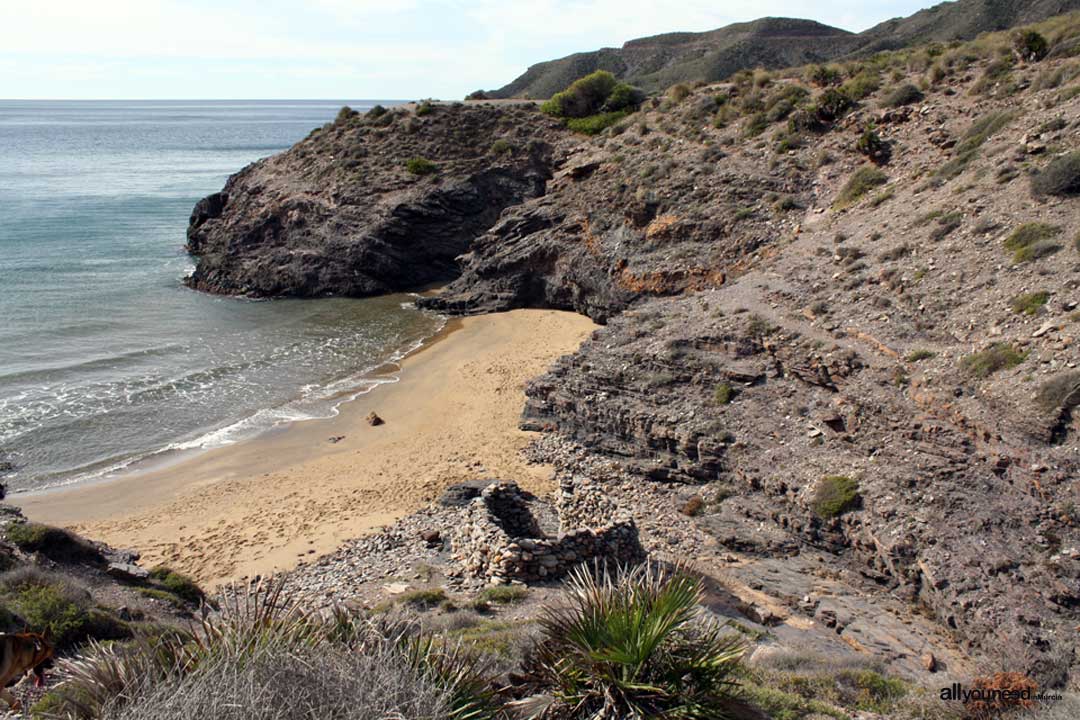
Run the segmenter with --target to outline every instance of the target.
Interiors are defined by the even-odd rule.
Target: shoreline
[[[162,563],[188,573],[208,585],[286,570],[337,548],[342,542],[378,528],[432,501],[451,483],[482,477],[507,477],[537,492],[550,489],[551,468],[526,464],[519,453],[533,435],[516,428],[524,401],[523,383],[544,371],[557,357],[574,351],[596,327],[587,317],[561,311],[517,310],[508,313],[453,319],[401,362],[396,382],[386,383],[341,404],[335,417],[288,423],[246,440],[106,480],[11,497],[31,520],[67,527],[109,544],[139,550],[146,565]],[[375,411],[386,423],[371,427],[365,417]]]

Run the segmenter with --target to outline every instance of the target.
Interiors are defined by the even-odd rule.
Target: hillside
[[[370,119],[344,114],[284,154],[256,164],[230,179],[225,200],[192,220],[193,247],[214,249],[200,258],[197,287],[256,294],[348,293],[356,276],[392,283],[424,237],[453,237],[464,245],[454,282],[419,304],[445,313],[483,313],[525,307],[566,309],[588,315],[606,326],[528,387],[522,427],[544,433],[531,457],[555,466],[564,488],[536,502],[537,517],[551,517],[575,484],[598,490],[604,501],[626,510],[654,560],[687,560],[715,589],[710,611],[747,626],[759,652],[813,652],[828,658],[875,658],[889,673],[931,689],[984,672],[1025,672],[1043,687],[1076,688],[1080,671],[1075,629],[1080,622],[1080,465],[1078,461],[1077,240],[1080,232],[1080,62],[1074,49],[1080,23],[1071,15],[1038,26],[1051,43],[1044,61],[1016,61],[1007,33],[946,50],[915,48],[848,65],[838,87],[816,87],[799,71],[744,74],[735,82],[676,89],[593,137],[573,134],[528,104],[420,105]],[[466,510],[436,506],[296,573],[295,582],[328,598],[386,602],[382,570],[408,562],[423,589],[467,600],[485,580],[468,558],[488,556],[454,534],[474,521]],[[502,199],[498,215],[472,213],[469,189],[495,170],[536,183]],[[455,539],[450,546],[415,541],[421,535]],[[430,171],[415,172],[420,152],[429,154]]]
[[[510,83],[487,94],[493,98],[548,98],[577,78],[596,70],[605,70],[652,93],[680,82],[713,82],[723,80],[739,70],[760,68],[775,69],[836,60],[936,41],[968,40],[984,32],[998,31],[1016,25],[1037,22],[1065,12],[1080,9],[1080,0],[958,0],[944,3],[903,18],[893,19],[856,34],[807,20],[771,18],[735,24],[705,33],[672,33],[627,41],[622,47],[578,53],[560,59],[538,63]]]

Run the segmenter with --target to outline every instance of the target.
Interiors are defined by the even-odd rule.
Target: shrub
[[[164,566],[158,566],[151,570],[150,577],[156,580],[169,592],[188,602],[195,604],[201,603],[205,596],[203,590],[189,577]]]
[[[693,495],[685,501],[679,509],[679,512],[684,515],[690,517],[695,517],[701,514],[704,509],[704,499],[699,495]]]
[[[606,99],[601,109],[606,112],[611,112],[623,110],[635,110],[639,107],[646,97],[644,91],[626,83],[618,82]]]
[[[34,522],[18,522],[7,525],[6,538],[25,552],[39,552],[54,561],[63,563],[78,562],[98,562],[102,560],[101,552],[90,542],[67,530]]]
[[[971,94],[984,94],[1007,79],[1012,71],[1013,63],[1010,58],[999,58],[990,62],[986,67],[982,75],[971,89]]]
[[[815,514],[824,519],[836,517],[857,507],[860,501],[857,482],[848,476],[827,476],[819,482],[810,506]]]
[[[862,70],[857,75],[846,82],[842,85],[841,90],[846,96],[854,100],[862,100],[877,91],[880,86],[880,78],[878,73],[868,70]]]
[[[744,137],[751,138],[759,136],[768,128],[769,122],[764,112],[759,112],[749,116],[746,124],[743,129],[743,133]]]
[[[861,154],[868,157],[871,161],[880,164],[887,162],[891,154],[891,149],[889,143],[883,140],[872,126],[865,128],[856,143],[856,150]]]
[[[348,106],[343,106],[339,111],[335,119],[335,123],[344,123],[359,115],[359,113]]]
[[[855,172],[845,185],[836,199],[835,206],[841,208],[847,207],[855,203],[873,188],[886,184],[888,180],[887,175],[878,168],[871,166],[864,166]]]
[[[490,152],[495,155],[507,155],[512,154],[513,150],[511,143],[504,139],[498,139],[493,142],[490,149]]]
[[[1014,32],[1012,38],[1012,46],[1015,53],[1025,62],[1036,62],[1046,57],[1049,47],[1047,40],[1039,33],[1030,29],[1022,29]]]
[[[1026,357],[1026,353],[1021,352],[1011,345],[1006,343],[996,343],[982,351],[968,356],[963,359],[962,364],[966,371],[979,378],[986,378],[998,371],[1014,367],[1022,363]]]
[[[1036,397],[1038,404],[1048,411],[1063,409],[1071,409],[1080,404],[1080,371],[1069,371],[1057,375],[1041,385]]]
[[[1042,223],[1026,223],[1013,231],[1004,243],[1005,249],[1013,253],[1013,258],[1016,263],[1027,262],[1050,255],[1059,250],[1060,246],[1050,241],[1062,232],[1061,227]]]
[[[1019,314],[1025,314],[1031,316],[1035,315],[1045,305],[1049,298],[1049,293],[1043,291],[1030,293],[1015,296],[1010,302],[1010,306],[1013,312]]]
[[[882,104],[887,107],[895,108],[919,102],[925,97],[920,89],[911,83],[907,83],[898,87],[887,95]]]
[[[818,98],[816,102],[817,112],[820,119],[827,122],[833,121],[842,117],[855,106],[853,100],[843,91],[828,87]]]
[[[377,119],[388,113],[388,109],[381,105],[377,104],[369,109],[366,114],[367,117],[373,119]]]
[[[14,596],[13,603],[16,612],[24,620],[31,631],[42,633],[58,647],[67,647],[84,638],[91,621],[87,608],[89,601],[88,594],[75,593],[60,585],[26,585]]]
[[[423,176],[433,174],[438,172],[438,166],[434,163],[422,157],[413,157],[406,161],[405,167],[409,173],[418,176]]]
[[[567,119],[566,123],[568,128],[573,131],[589,135],[596,135],[625,118],[629,113],[625,110],[595,114],[587,117]]]
[[[963,213],[959,212],[953,212],[938,216],[936,225],[931,231],[929,236],[932,241],[939,242],[944,239],[955,230],[961,226],[963,219]]]
[[[935,357],[935,353],[929,350],[924,349],[920,349],[911,352],[907,357],[908,362],[917,362]]]
[[[1080,152],[1073,152],[1055,159],[1044,169],[1032,178],[1032,190],[1036,196],[1054,195],[1063,196],[1070,196],[1080,194]]]
[[[484,590],[480,595],[480,599],[486,602],[498,604],[514,604],[522,602],[528,595],[528,588],[517,585],[499,585],[501,586],[490,587]]]
[[[580,118],[595,114],[604,104],[618,83],[614,75],[608,71],[598,70],[575,81],[565,90],[555,94],[547,101],[541,105],[541,111],[557,117]]]
[[[434,106],[432,102],[428,100],[419,102],[415,110],[415,114],[418,116],[427,116],[434,112]]]
[[[66,682],[51,691],[55,716],[99,720],[186,720],[190,718],[277,720],[284,718],[341,718],[345,720],[380,717],[439,718],[449,720],[494,720],[497,712],[485,667],[455,645],[434,642],[415,627],[399,621],[378,621],[341,609],[326,618],[281,594],[280,586],[241,588],[240,593],[222,602],[222,613],[203,616],[199,632],[189,636],[175,633],[138,637],[130,644],[92,644],[80,658],[65,663]]]
[[[674,103],[680,103],[692,94],[691,88],[682,82],[671,87],[668,91],[668,96]]]
[[[734,389],[730,384],[725,382],[718,385],[715,390],[714,395],[714,401],[718,404],[729,404],[734,397],[735,393]]]
[[[810,82],[820,87],[825,87],[837,85],[841,82],[842,76],[838,68],[819,64],[810,67],[807,72],[806,79]]]
[[[527,660],[527,669],[540,691],[547,691],[554,697],[548,711],[551,717],[573,718],[620,717],[723,718],[743,707],[735,695],[735,676],[744,648],[738,636],[703,616],[698,608],[704,592],[701,581],[678,571],[668,572],[647,564],[631,569],[610,570],[597,565],[593,574],[583,565],[569,576],[570,605],[547,610],[540,622],[542,635]]]

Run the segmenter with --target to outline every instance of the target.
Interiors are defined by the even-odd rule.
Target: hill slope
[[[858,34],[803,19],[765,18],[701,33],[671,33],[628,41],[620,48],[605,48],[532,65],[523,75],[488,95],[497,98],[548,98],[574,80],[596,70],[605,70],[652,93],[679,82],[720,81],[741,69],[761,67],[769,69],[784,68],[910,46],[931,41],[968,40],[983,32],[1002,30],[1020,24],[1037,22],[1080,7],[1080,0],[957,0],[922,10],[906,18],[892,19]]]

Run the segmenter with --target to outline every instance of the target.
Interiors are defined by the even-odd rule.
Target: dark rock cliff
[[[253,164],[230,178],[223,190],[200,201],[193,211],[188,231],[188,250],[199,259],[188,284],[203,291],[269,297],[279,296],[368,295],[411,289],[457,276],[456,256],[467,250],[473,238],[494,224],[503,208],[544,194],[554,150],[543,138],[559,136],[553,123],[535,111],[522,107],[494,109],[434,107],[424,116],[401,110],[374,117],[346,113],[284,153]],[[416,158],[433,163],[410,173],[406,161]]]

